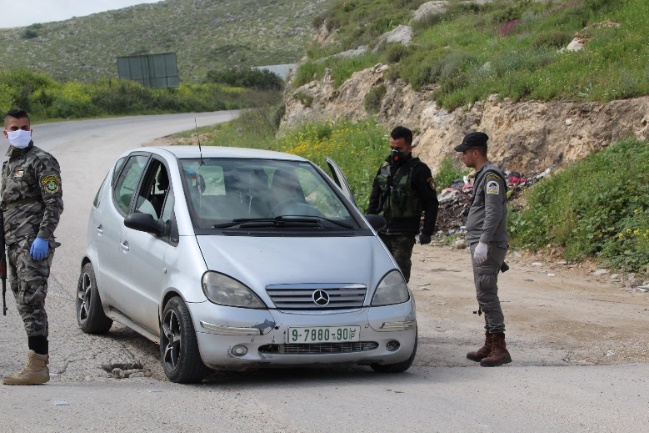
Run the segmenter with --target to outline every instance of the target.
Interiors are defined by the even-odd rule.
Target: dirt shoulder
[[[499,277],[499,293],[505,317],[507,342],[514,361],[511,365],[592,365],[649,362],[649,293],[625,286],[608,274],[596,275],[591,265],[569,265],[546,257],[526,256],[510,251],[506,260],[511,268]],[[419,350],[415,365],[426,366],[476,366],[473,362],[465,359],[465,352],[479,348],[484,338],[484,319],[473,313],[477,308],[469,252],[444,246],[416,245],[413,254],[413,268],[410,285],[416,299],[420,340]]]

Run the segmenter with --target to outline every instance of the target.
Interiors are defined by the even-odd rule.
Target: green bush
[[[400,43],[393,43],[395,44],[390,44],[383,49],[382,57],[386,63],[390,64],[393,63],[397,63],[403,58],[408,55],[412,52],[411,48]]]
[[[300,64],[297,71],[293,84],[293,88],[299,87],[316,79],[323,79],[325,72],[325,67],[322,63],[307,61]]]
[[[513,245],[539,250],[549,244],[563,247],[567,260],[580,260],[594,255],[613,268],[644,273],[649,263],[649,156],[649,144],[631,140],[626,140],[615,144],[604,150],[570,166],[561,172],[527,190],[525,196],[528,206],[517,212],[512,212],[509,226]]]
[[[542,32],[534,36],[531,42],[531,46],[534,48],[544,47],[559,48],[563,48],[572,40],[574,36],[574,32],[565,31],[559,30],[551,30]]]
[[[364,101],[364,107],[367,113],[374,114],[379,112],[381,107],[382,100],[385,95],[387,90],[385,85],[382,84],[376,87],[375,87],[365,96]]]
[[[457,159],[446,157],[441,162],[438,173],[435,176],[435,182],[437,191],[440,192],[445,188],[449,187],[454,180],[461,179],[470,172],[470,169],[457,169]]]
[[[252,88],[259,90],[283,90],[284,86],[284,82],[280,76],[267,70],[234,68],[230,68],[222,71],[208,71],[206,75],[206,81],[209,83],[219,83],[237,87]]]

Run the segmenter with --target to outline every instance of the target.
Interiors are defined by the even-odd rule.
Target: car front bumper
[[[209,368],[243,370],[251,367],[332,364],[392,364],[405,361],[411,356],[416,340],[416,318],[413,301],[402,304],[378,307],[364,307],[359,309],[339,311],[298,311],[256,310],[219,306],[208,302],[188,304],[196,332],[201,358]],[[288,329],[295,327],[335,327],[340,326],[360,326],[359,340],[354,342],[332,342],[301,344],[288,344]]]

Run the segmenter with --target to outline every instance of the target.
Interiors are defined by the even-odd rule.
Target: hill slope
[[[0,30],[0,44],[7,48],[0,52],[0,63],[3,69],[27,69],[48,74],[59,80],[89,81],[117,76],[116,56],[176,52],[181,80],[194,81],[202,79],[207,71],[233,66],[256,66],[297,62],[302,56],[313,34],[312,21],[324,9],[331,0],[166,0],[156,4],[145,4],[58,22],[36,24],[28,27]]]

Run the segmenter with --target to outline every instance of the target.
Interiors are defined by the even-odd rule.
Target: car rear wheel
[[[190,314],[183,300],[179,297],[174,297],[169,300],[164,309],[161,330],[160,348],[164,372],[169,380],[176,383],[196,383],[201,382],[207,372],[207,368],[201,360],[195,333]]]
[[[411,356],[406,360],[402,362],[398,363],[390,364],[371,364],[370,367],[375,371],[381,373],[400,373],[404,372],[409,369],[413,362],[415,358],[417,350],[418,342],[418,337],[416,337],[415,342]]]
[[[103,334],[109,331],[112,325],[113,321],[105,315],[101,302],[93,267],[91,263],[88,263],[83,266],[78,284],[76,302],[76,313],[78,326],[84,333],[95,334]]]

